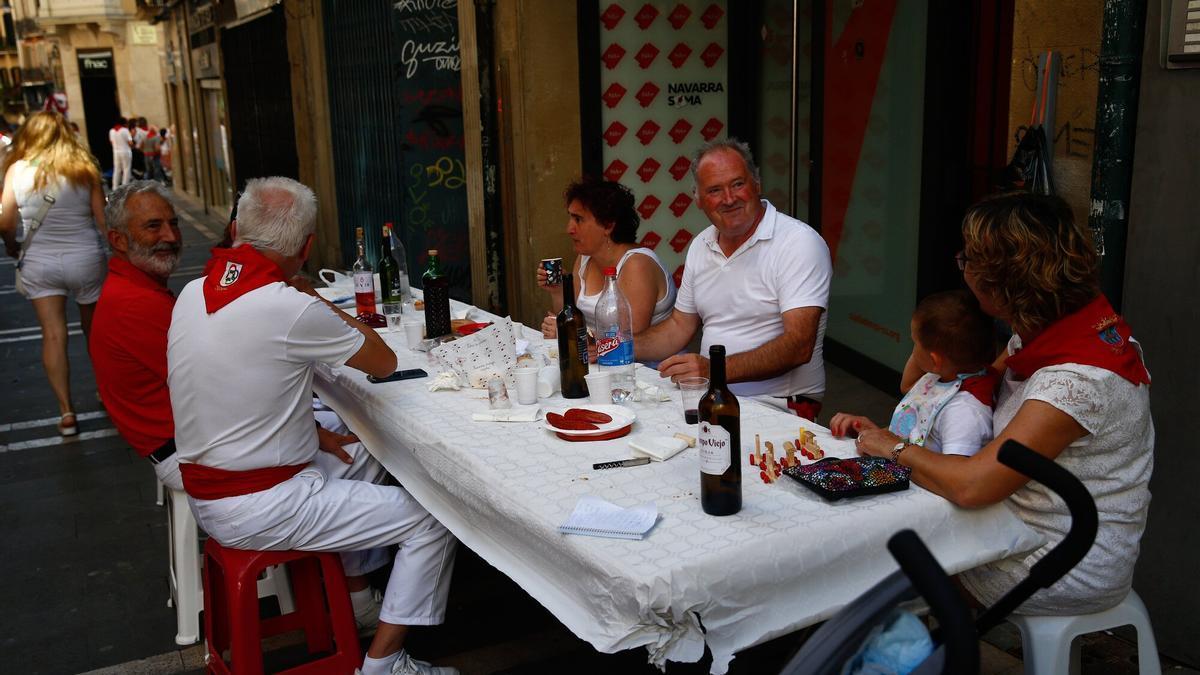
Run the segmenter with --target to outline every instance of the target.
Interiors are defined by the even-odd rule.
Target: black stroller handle
[[[1098,515],[1094,500],[1084,485],[1075,476],[1052,460],[1013,440],[1007,440],[1000,449],[997,457],[1001,463],[1044,485],[1063,499],[1071,515],[1071,526],[1064,538],[1051,550],[1031,567],[1029,576],[1019,583],[979,617],[976,624],[979,634],[983,634],[1000,623],[1003,619],[1038,590],[1051,586],[1084,558],[1092,546],[1098,529]]]
[[[944,664],[940,672],[961,675],[974,675],[978,673],[980,657],[977,632],[972,622],[971,612],[958,590],[950,581],[944,570],[916,533],[911,530],[901,530],[888,541],[887,547],[905,575],[929,605],[931,612],[938,620],[941,642],[945,649]]]

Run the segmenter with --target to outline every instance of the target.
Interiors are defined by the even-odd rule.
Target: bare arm
[[[107,241],[105,210],[105,199],[102,187],[98,181],[92,185],[90,195],[91,208],[95,225],[101,237],[101,241]]]
[[[617,282],[621,291],[630,304],[632,320],[632,330],[635,334],[644,330],[650,326],[656,304],[659,298],[665,291],[665,283],[662,272],[656,263],[647,256],[637,254],[630,257],[622,268]]]
[[[5,175],[2,196],[0,196],[0,235],[3,239],[6,250],[10,257],[16,258],[19,252],[19,245],[16,241],[16,229],[19,216],[19,210],[15,199],[15,195],[12,184],[14,172],[10,171]]]
[[[973,508],[999,503],[1029,481],[1027,477],[1002,465],[997,458],[999,449],[1006,440],[1012,439],[1053,460],[1071,443],[1088,434],[1072,417],[1048,403],[1036,400],[1026,400],[1013,419],[996,438],[971,457],[938,454],[919,446],[908,445],[899,456],[900,463],[913,468],[912,480],[962,507]],[[864,454],[890,456],[892,448],[900,439],[886,430],[871,430],[860,433],[859,451]]]
[[[364,335],[365,341],[358,351],[346,361],[346,365],[376,377],[385,377],[395,372],[397,364],[396,355],[375,330],[358,321],[316,293],[311,284],[305,279],[294,278],[288,282],[294,288],[317,298],[327,306],[349,326]]]
[[[699,315],[684,312],[676,308],[667,319],[640,332],[635,332],[634,346],[636,359],[644,361],[660,360],[677,353],[687,346],[700,326]],[[660,372],[664,377],[668,376],[660,365]]]
[[[729,382],[756,381],[774,377],[810,361],[813,354],[821,316],[824,310],[819,307],[801,307],[782,313],[784,333],[752,350],[730,356],[727,360],[727,374]]]

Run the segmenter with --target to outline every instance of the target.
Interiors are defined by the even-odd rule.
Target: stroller
[[[972,622],[969,608],[943,569],[917,535],[912,530],[902,530],[889,540],[888,549],[901,567],[853,601],[816,631],[782,670],[780,675],[839,675],[879,623],[889,617],[900,603],[923,597],[940,626],[933,634],[933,651],[911,671],[914,675],[950,674],[957,675],[977,675],[979,668],[979,636],[994,627],[1039,589],[1049,587],[1076,565],[1091,548],[1097,532],[1098,518],[1094,500],[1080,481],[1061,466],[1010,439],[999,449],[998,458],[1001,463],[1047,486],[1064,500],[1072,516],[1071,528],[1061,542],[1033,566],[1029,575]]]

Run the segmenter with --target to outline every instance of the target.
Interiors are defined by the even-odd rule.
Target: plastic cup
[[[709,379],[702,377],[681,378],[678,382],[681,394],[681,403],[686,423],[691,424],[698,424],[698,405],[699,401],[707,391],[709,387]]]
[[[560,390],[561,384],[561,374],[558,366],[552,365],[543,366],[538,372],[537,379],[537,393],[539,397],[544,398],[550,397]]]
[[[585,381],[589,394],[589,401],[594,404],[612,405],[612,380],[610,372],[594,372],[585,375]]]
[[[416,349],[423,339],[424,335],[424,326],[423,322],[417,321],[410,321],[402,323],[407,344],[410,349]]]
[[[382,304],[383,313],[386,318],[389,331],[394,333],[402,331],[403,309],[403,303],[399,302],[387,302]]]
[[[517,368],[513,372],[515,377],[518,403],[525,405],[533,404],[537,402],[538,396],[538,381],[539,369],[532,367]]]

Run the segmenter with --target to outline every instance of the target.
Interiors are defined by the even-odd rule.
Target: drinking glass
[[[403,303],[399,302],[386,302],[382,304],[383,313],[386,318],[389,332],[399,332],[402,330],[403,310]]]
[[[709,387],[709,379],[702,377],[681,378],[678,382],[681,394],[681,401],[686,423],[690,425],[698,424],[698,405],[699,401],[707,391]]]

